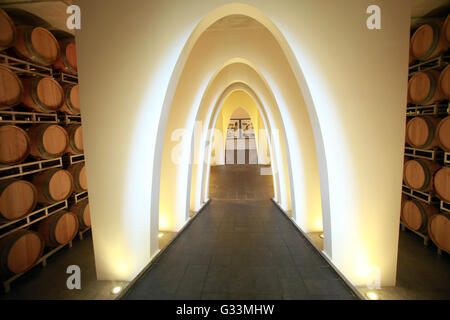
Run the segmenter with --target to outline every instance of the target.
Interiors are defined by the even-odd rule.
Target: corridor
[[[210,203],[196,216],[192,222],[157,259],[147,272],[125,294],[124,299],[203,299],[207,300],[294,299],[357,299],[353,293],[289,220],[270,199],[273,195],[272,176],[266,174],[271,168],[255,165],[227,165],[212,167],[210,182]]]

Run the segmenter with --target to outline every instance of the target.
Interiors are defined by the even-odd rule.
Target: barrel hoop
[[[419,209],[420,213],[422,217],[422,224],[418,230],[421,231],[425,231],[428,224],[428,217],[426,213],[424,208],[418,200],[413,199],[412,201],[414,202]]]
[[[438,44],[440,40],[440,30],[438,25],[433,23],[434,24],[430,24],[433,30],[433,41],[428,51],[427,51],[423,57],[419,58],[419,60],[425,60],[429,59],[438,45]]]
[[[39,127],[38,132],[38,142],[37,146],[36,146],[40,153],[46,157],[53,158],[55,158],[55,155],[48,153],[45,149],[43,143],[40,143],[43,141],[43,137],[45,133],[45,131],[52,125],[43,125]]]
[[[49,189],[48,187],[41,191],[46,200],[50,202],[57,202],[57,200],[52,197],[49,191]],[[55,169],[55,170],[48,171],[45,175],[46,179],[44,181],[47,186],[49,186],[50,181],[53,176],[59,169]]]
[[[430,145],[433,141],[435,137],[435,131],[434,125],[430,119],[425,117],[422,118],[426,123],[429,130],[428,129],[429,134],[428,138],[426,141],[420,148],[424,148]]]
[[[63,48],[61,48],[61,51],[60,56],[62,59],[63,64],[66,69],[70,70],[71,73],[75,73],[76,75],[77,71],[76,70],[72,68],[67,58],[66,53],[66,49],[67,45],[71,43],[71,41],[64,41],[63,44]]]
[[[423,186],[418,190],[424,190],[430,185],[432,177],[428,169],[428,168],[424,162],[420,159],[415,159],[421,166],[423,168],[425,175],[425,180]]]
[[[41,111],[46,113],[53,110],[48,109],[41,101],[37,95],[37,87],[39,83],[43,78],[34,78],[32,79],[31,88],[32,86],[31,93],[31,97],[33,102]]]
[[[76,146],[74,136],[75,138],[75,131],[81,126],[77,125],[73,125],[69,130],[69,133],[70,137],[69,142],[71,146],[71,148],[77,152],[78,153],[83,153],[84,151],[80,149]]]
[[[4,271],[10,273],[14,273],[9,269],[8,264],[8,256],[12,247],[16,241],[29,232],[28,230],[21,230],[16,232],[5,240],[5,245],[1,248],[0,249],[0,255],[1,253],[0,261],[4,261],[4,264],[0,265],[0,269]]]
[[[69,110],[74,113],[77,114],[79,113],[79,111],[75,109],[73,105],[71,100],[70,99],[70,92],[74,86],[69,86],[65,88],[65,102],[68,107]]]
[[[433,76],[431,72],[426,71],[425,73],[426,73],[430,81],[430,90],[426,98],[419,104],[426,104],[431,101],[435,94],[438,86],[438,82],[436,80]]]
[[[50,63],[44,59],[37,53],[32,44],[31,37],[33,29],[32,27],[28,27],[24,32],[24,33],[26,40],[27,41],[24,41],[26,49],[31,56],[32,58],[36,58],[39,62],[45,65],[49,65]]]
[[[57,224],[63,215],[65,213],[59,213],[51,218],[51,220],[49,223],[49,241],[53,244],[59,244],[56,239],[55,234],[55,232]]]

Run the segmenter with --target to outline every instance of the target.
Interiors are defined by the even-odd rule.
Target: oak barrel
[[[441,92],[445,98],[450,99],[450,65],[447,65],[447,67],[441,71],[438,82],[438,85]]]
[[[28,134],[22,129],[16,126],[12,125],[2,125],[0,128],[0,163],[10,165],[19,163],[26,159],[30,152],[30,140]]]
[[[66,244],[70,242],[76,235],[78,231],[78,223],[77,216],[71,212],[64,211],[57,213],[44,220],[39,224],[38,229],[39,234],[43,237],[46,246],[52,247]]]
[[[450,14],[449,14],[446,19],[443,25],[442,32],[444,37],[447,42],[448,45],[450,45]]]
[[[411,230],[420,232],[427,233],[428,225],[428,221],[431,216],[439,212],[437,208],[426,204],[416,199],[406,200],[403,204],[401,213],[401,217],[404,224]]]
[[[79,84],[75,85],[67,84],[63,86],[64,94],[64,102],[59,110],[70,114],[79,114],[81,109],[80,105],[79,90]]]
[[[15,232],[1,240],[0,241],[0,273],[3,275],[19,274],[27,271],[33,267],[39,260],[42,255],[44,248],[44,242],[39,233],[28,230],[21,230]]]
[[[421,26],[415,31],[411,39],[411,43],[413,54],[416,58],[422,61],[432,58],[437,56],[448,48],[448,44],[443,33],[442,24],[441,22],[432,22]]]
[[[407,161],[404,165],[404,174],[403,176],[405,184],[409,187],[417,190],[426,192],[433,190],[433,176],[436,171],[440,169],[440,165],[435,162],[423,159],[415,159]]]
[[[87,190],[87,185],[86,170],[84,162],[82,162],[70,166],[67,170],[70,172],[73,178],[74,191],[78,193],[83,192]]]
[[[436,134],[438,141],[439,146],[447,152],[450,152],[450,116],[446,116],[448,117],[443,118],[439,123],[436,130]]]
[[[31,127],[28,130],[28,134],[30,138],[31,144],[30,152],[32,156],[42,159],[50,159],[54,158],[59,157],[64,154],[66,149],[69,142],[68,134],[64,128],[58,125],[50,124],[44,124]]]
[[[79,202],[71,207],[70,210],[73,213],[77,216],[80,230],[83,230],[87,228],[91,227],[90,209],[88,199],[86,199]]]
[[[450,167],[444,166],[435,173],[434,178],[434,187],[436,195],[442,200],[446,202],[450,202]]]
[[[428,117],[416,117],[411,119],[407,122],[406,129],[406,142],[412,147],[416,148],[427,149],[432,148],[438,146],[438,139],[436,133],[436,128],[440,121],[440,118]]]
[[[67,170],[59,169],[51,169],[44,172],[34,175],[32,182],[35,186],[37,190],[38,197],[37,198],[38,203],[47,204],[51,204],[57,202],[62,201],[68,198],[71,194],[73,190],[73,179],[71,174]]]
[[[410,79],[408,83],[408,94],[411,102],[415,104],[426,105],[442,100],[444,97],[440,89],[438,84],[439,80],[440,72],[436,70],[430,70],[428,71],[418,72],[413,75]]]
[[[50,77],[27,77],[22,79],[22,83],[24,91],[22,97],[22,101],[24,105],[33,111],[47,113],[54,112],[60,109],[64,101],[64,91],[60,84],[54,79]]]
[[[7,13],[2,9],[0,7],[0,50],[3,50],[13,46],[16,36],[16,29],[14,23]]]
[[[67,39],[59,41],[60,49],[60,54],[58,60],[54,64],[55,69],[74,74],[78,73],[77,72],[77,65],[76,48],[75,39]]]
[[[56,62],[60,53],[60,48],[57,40],[50,31],[42,27],[37,27],[21,25],[16,28],[17,33],[14,45],[15,52],[20,56],[41,65],[48,66]]]
[[[437,247],[447,252],[450,252],[450,215],[446,214],[436,214],[431,217],[428,226],[428,233],[430,237]]]
[[[16,74],[16,73],[5,67],[0,66],[0,109],[10,108],[20,103],[22,98],[23,90],[22,82]]]
[[[65,128],[68,134],[69,140],[69,142],[66,151],[72,154],[81,154],[84,152],[83,141],[82,129],[81,125],[71,125]]]
[[[12,180],[0,182],[0,220],[14,220],[22,218],[33,211],[37,203],[37,191],[33,184],[27,181],[14,179]]]

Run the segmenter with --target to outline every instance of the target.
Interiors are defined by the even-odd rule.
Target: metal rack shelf
[[[428,204],[432,204],[433,203],[434,195],[431,193],[424,192],[413,189],[407,186],[403,185],[402,188],[402,193],[409,196],[421,201],[422,201]]]
[[[18,73],[22,73],[47,77],[53,77],[53,69],[51,68],[34,64],[28,61],[9,56],[4,53],[0,52],[0,65],[8,68]]]
[[[59,122],[57,113],[39,113],[31,112],[9,111],[0,111],[0,124],[47,124],[52,123],[56,124]]]
[[[445,152],[444,155],[444,164],[449,165],[450,165],[450,152]]]
[[[424,245],[424,246],[428,246],[430,238],[429,236],[420,232],[413,230],[409,228],[402,222],[400,222],[402,232],[403,230],[404,232],[406,228],[407,229],[412,232],[421,237],[422,239],[423,237]]]
[[[445,101],[447,102],[442,102],[430,105],[413,105],[407,106],[406,111],[406,116],[413,116],[440,115],[446,115],[450,114],[450,101]]]
[[[73,195],[74,202],[75,204],[83,200],[88,198],[88,191],[84,191],[84,192],[77,193]]]
[[[439,69],[444,67],[450,63],[450,56],[448,52],[426,61],[420,62],[409,67],[409,76],[411,76],[416,73],[418,72],[430,70],[435,69]]]
[[[51,159],[47,160],[43,160],[32,162],[22,163],[17,165],[9,166],[0,166],[0,180],[4,180],[35,173],[47,170],[53,168],[63,167],[62,158],[59,158]]]
[[[55,73],[54,76],[55,79],[63,83],[76,84],[78,84],[78,77],[77,75],[61,72],[59,73]]]
[[[63,114],[59,115],[59,121],[67,125],[72,124],[81,124],[81,115],[80,115]]]
[[[41,208],[29,214],[25,217],[12,221],[7,222],[0,225],[0,239],[1,239],[14,232],[19,230],[30,226],[37,222],[38,222],[60,211],[68,208],[68,200],[63,200],[63,201]]]
[[[85,160],[84,154],[77,154],[73,155],[67,155],[63,156],[63,163],[69,165],[71,165],[79,163],[86,161]]]
[[[405,156],[417,158],[421,158],[430,160],[434,161],[443,159],[443,151],[435,149],[420,149],[409,147],[405,147]]]

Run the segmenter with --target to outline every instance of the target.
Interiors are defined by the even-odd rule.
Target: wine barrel
[[[446,116],[448,117],[442,119],[439,123],[436,129],[436,134],[438,141],[439,146],[447,152],[450,152],[450,116]]]
[[[22,218],[33,211],[37,203],[37,191],[33,184],[24,180],[17,180],[4,181],[0,182],[0,220],[8,220],[10,221]]]
[[[55,79],[48,77],[27,77],[22,79],[22,83],[24,90],[22,97],[22,101],[25,106],[33,111],[48,113],[54,112],[60,109],[64,101],[64,92],[62,87]]]
[[[52,247],[69,243],[76,235],[78,231],[78,221],[76,215],[70,212],[63,211],[58,213],[57,213],[44,220],[39,224],[38,229],[39,234],[43,237],[46,246]]]
[[[413,54],[416,58],[422,61],[432,58],[437,56],[448,48],[447,42],[442,31],[442,22],[435,22],[422,25],[415,31],[411,39],[411,43]]]
[[[78,193],[82,192],[87,190],[87,185],[86,170],[84,162],[80,163],[78,163],[71,166],[67,169],[71,174],[73,178],[74,191]]]
[[[5,67],[0,66],[0,109],[10,108],[20,103],[22,98],[23,90],[22,82],[21,81],[16,74],[16,73]]]
[[[19,274],[27,271],[33,267],[39,260],[42,255],[44,248],[44,241],[38,233],[28,230],[21,230],[15,232],[1,240],[0,241],[0,271],[1,275]]]
[[[434,187],[436,195],[442,200],[446,202],[450,202],[450,167],[448,167],[444,166],[434,174]]]
[[[41,173],[34,176],[32,182],[37,189],[37,199],[38,203],[47,204],[51,204],[57,202],[62,201],[68,198],[71,194],[73,190],[73,179],[71,174],[67,170],[59,169],[51,169],[42,173]]]
[[[438,146],[438,139],[436,133],[436,128],[439,123],[440,119],[431,117],[416,117],[411,119],[407,122],[406,129],[406,141],[411,147],[425,149],[433,148]]]
[[[4,50],[10,48],[14,43],[16,36],[16,29],[14,23],[7,13],[2,9],[0,7],[0,50]]]
[[[63,87],[65,99],[64,97],[64,102],[60,110],[61,111],[71,114],[80,114],[80,109],[81,109],[80,105],[79,90],[79,85],[75,85],[67,84]]]
[[[90,209],[88,200],[86,199],[84,200],[79,202],[71,207],[70,210],[73,213],[77,216],[80,230],[86,229],[90,227],[91,227]]]
[[[20,56],[41,65],[46,66],[52,65],[58,59],[60,52],[60,48],[57,40],[50,31],[42,27],[37,27],[21,25],[16,28],[17,32],[16,38],[14,45],[15,52]]]
[[[60,48],[60,56],[54,64],[55,69],[74,74],[78,73],[77,72],[77,65],[76,48],[75,39],[66,39],[59,42]]]
[[[401,213],[401,217],[403,222],[410,230],[417,231],[423,233],[427,233],[428,225],[429,218],[433,215],[439,212],[437,208],[426,204],[417,200],[413,199],[411,200],[406,200],[403,204]]]
[[[439,80],[440,72],[436,70],[430,70],[428,71],[418,72],[413,75],[410,79],[408,83],[408,94],[412,103],[417,104],[424,105],[431,104],[441,100],[445,98],[441,91],[438,84]]]
[[[68,134],[64,128],[58,125],[48,124],[44,124],[31,127],[27,130],[30,138],[31,144],[30,152],[32,156],[41,159],[51,159],[57,157],[59,157],[64,154],[66,149],[69,142]]]
[[[445,98],[450,99],[450,65],[447,65],[447,67],[441,71],[438,82],[438,85],[441,92]]]
[[[409,52],[409,65],[411,65],[414,61],[415,63],[416,59],[413,54],[412,51],[412,49],[410,45]]]
[[[81,154],[84,152],[83,141],[82,129],[81,125],[71,125],[65,128],[68,134],[69,138],[69,142],[66,151],[72,154]]]
[[[450,215],[446,214],[436,214],[431,217],[428,226],[428,233],[430,237],[437,247],[447,252],[450,252]]]
[[[2,125],[0,128],[0,163],[10,165],[19,163],[26,159],[30,152],[30,140],[28,134],[22,129],[16,126],[12,125]]]
[[[439,164],[428,160],[422,159],[414,159],[406,162],[404,166],[404,174],[403,176],[405,184],[409,187],[417,190],[426,192],[433,190],[433,176],[436,171],[440,168]]]
[[[450,46],[450,14],[449,14],[446,19],[443,25],[442,31],[444,38],[449,46]]]

